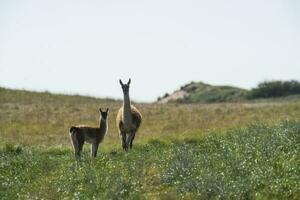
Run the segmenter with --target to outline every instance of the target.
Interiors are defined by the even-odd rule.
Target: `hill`
[[[157,101],[159,103],[166,103],[170,102],[181,103],[208,103],[231,102],[235,102],[265,100],[273,101],[280,100],[291,100],[295,99],[300,98],[300,82],[294,80],[286,81],[280,81],[265,81],[258,84],[258,86],[249,90],[231,86],[215,86],[211,85],[201,82],[192,82],[183,86],[179,89],[175,91],[171,94],[166,93],[163,97],[159,97]]]
[[[201,103],[224,102],[235,102],[245,100],[248,91],[244,89],[236,87],[228,86],[214,86],[200,82],[192,82],[185,85],[179,88],[181,89],[175,91],[171,94],[166,94],[162,97],[159,97],[157,102],[160,103],[174,102],[183,103]]]

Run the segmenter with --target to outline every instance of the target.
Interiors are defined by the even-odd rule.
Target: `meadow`
[[[300,160],[299,156],[300,140],[300,98],[288,100],[252,101],[237,103],[199,104],[135,104],[143,114],[143,122],[134,143],[134,148],[129,154],[122,151],[115,123],[116,112],[122,104],[121,101],[110,99],[99,99],[74,95],[55,95],[47,92],[39,93],[0,88],[0,195],[2,199],[196,199],[298,199],[300,195]],[[85,145],[83,157],[80,163],[75,163],[68,132],[70,126],[78,124],[98,125],[98,107],[110,107],[109,130],[104,142],[100,145],[96,159],[90,158],[89,145]]]

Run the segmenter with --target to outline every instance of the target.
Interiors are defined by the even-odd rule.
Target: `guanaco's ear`
[[[107,108],[106,110],[107,114],[109,112],[109,108]]]
[[[122,81],[120,80],[122,79],[119,79],[119,83],[123,86],[124,85]]]
[[[103,112],[101,108],[99,108],[100,113],[102,113]]]
[[[129,80],[127,84],[129,85],[131,82],[131,78],[129,78]]]

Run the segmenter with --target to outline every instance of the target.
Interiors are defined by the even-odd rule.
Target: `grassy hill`
[[[257,100],[268,99],[272,101],[277,100],[289,100],[291,96],[294,98],[300,98],[300,82],[293,80],[290,81],[266,81],[258,84],[258,86],[250,90],[229,86],[215,86],[203,83],[204,82],[192,82],[183,86],[179,89],[175,91],[171,94],[166,93],[163,97],[159,97],[157,102],[160,103],[174,102],[179,103],[207,103],[230,102],[253,101]]]
[[[204,104],[147,104],[135,103],[143,115],[143,122],[135,140],[133,151],[126,154],[122,151],[115,123],[116,112],[122,104],[121,101],[80,96],[33,92],[0,88],[0,195],[2,199],[159,199],[237,199],[297,199],[300,194],[299,148],[300,134],[300,100],[288,101]],[[75,164],[68,131],[70,126],[76,124],[98,125],[98,108],[100,107],[110,107],[109,124],[109,131],[98,151],[98,158],[91,159],[89,153],[89,145],[85,145],[83,158],[79,164]]]
[[[158,102],[161,103],[171,102],[186,103],[201,103],[224,102],[234,102],[244,100],[246,99],[247,91],[247,90],[235,87],[229,86],[214,86],[200,82],[192,82],[183,86],[178,90],[171,94],[166,94],[165,96],[158,98]]]

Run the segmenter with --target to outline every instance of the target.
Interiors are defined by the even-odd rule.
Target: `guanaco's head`
[[[121,78],[119,81],[122,88],[124,94],[127,95],[129,92],[129,88],[131,81],[130,77],[129,80],[127,83],[128,84],[124,84],[121,80]]]
[[[102,111],[101,107],[100,109],[99,107],[100,116],[101,114],[101,119],[102,119],[106,120],[109,112],[109,108],[106,109],[106,111]]]

